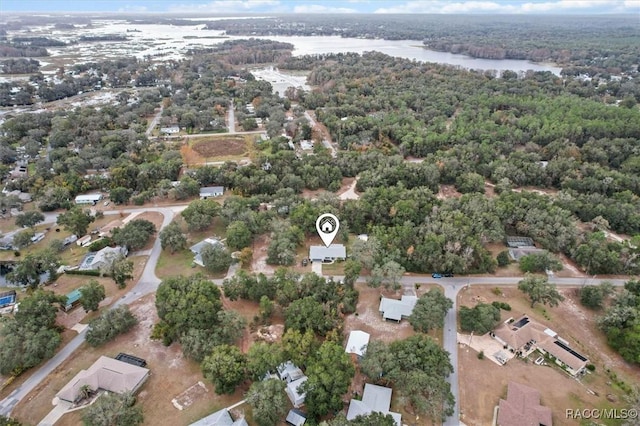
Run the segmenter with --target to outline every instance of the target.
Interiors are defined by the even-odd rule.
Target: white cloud
[[[217,0],[206,3],[194,4],[183,4],[171,6],[167,10],[171,12],[211,12],[222,13],[245,12],[250,12],[257,9],[259,10],[265,7],[275,7],[280,6],[281,2],[278,0]]]
[[[330,7],[322,5],[312,4],[307,5],[299,5],[294,7],[293,12],[302,14],[307,13],[356,13],[358,10],[352,8],[338,7]]]
[[[396,4],[396,6],[376,9],[375,13],[389,14],[394,13],[441,13],[445,14],[466,13],[534,13],[577,11],[588,11],[589,9],[608,8],[612,11],[619,11],[623,9],[630,9],[640,7],[640,0],[563,0],[540,2],[526,2],[514,1],[510,2],[480,1],[475,0],[451,2],[439,0],[433,1],[425,1],[415,0]]]

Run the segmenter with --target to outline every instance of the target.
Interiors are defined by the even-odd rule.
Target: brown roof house
[[[528,316],[524,315],[515,321],[513,317],[497,327],[490,335],[499,342],[504,345],[506,349],[519,356],[527,356],[536,349],[543,353],[552,357],[557,364],[570,374],[575,376],[584,371],[588,362],[587,358],[576,351],[569,346],[569,342],[559,337],[557,333],[543,325],[532,320]]]
[[[56,395],[59,399],[74,403],[78,399],[81,388],[86,385],[90,387],[93,391],[100,389],[116,393],[122,393],[129,392],[134,393],[139,389],[149,376],[149,369],[133,365],[107,357],[101,356],[89,369],[81,371],[59,391]]]
[[[499,408],[497,420],[497,426],[552,426],[552,416],[551,409],[540,405],[540,394],[536,389],[514,382],[508,382],[507,400],[500,399],[499,404]]]

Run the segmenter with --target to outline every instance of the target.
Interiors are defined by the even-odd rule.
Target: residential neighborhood
[[[640,402],[640,89],[638,7],[634,2],[518,2],[349,1],[341,4],[311,0],[150,2],[4,1],[0,9],[0,414],[0,425],[368,426],[636,426]]]

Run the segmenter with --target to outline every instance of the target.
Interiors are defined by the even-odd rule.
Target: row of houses
[[[101,193],[92,193],[90,194],[83,194],[75,196],[75,204],[80,205],[95,205],[104,199],[104,195]],[[220,197],[224,194],[224,187],[220,186],[209,186],[200,188],[199,195],[200,199],[204,199]]]

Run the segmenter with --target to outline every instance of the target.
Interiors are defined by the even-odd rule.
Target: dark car
[[[454,274],[452,273],[445,273],[441,275],[443,275],[443,277],[454,277]]]
[[[432,278],[442,278],[442,275],[439,273],[433,273],[432,276]]]

